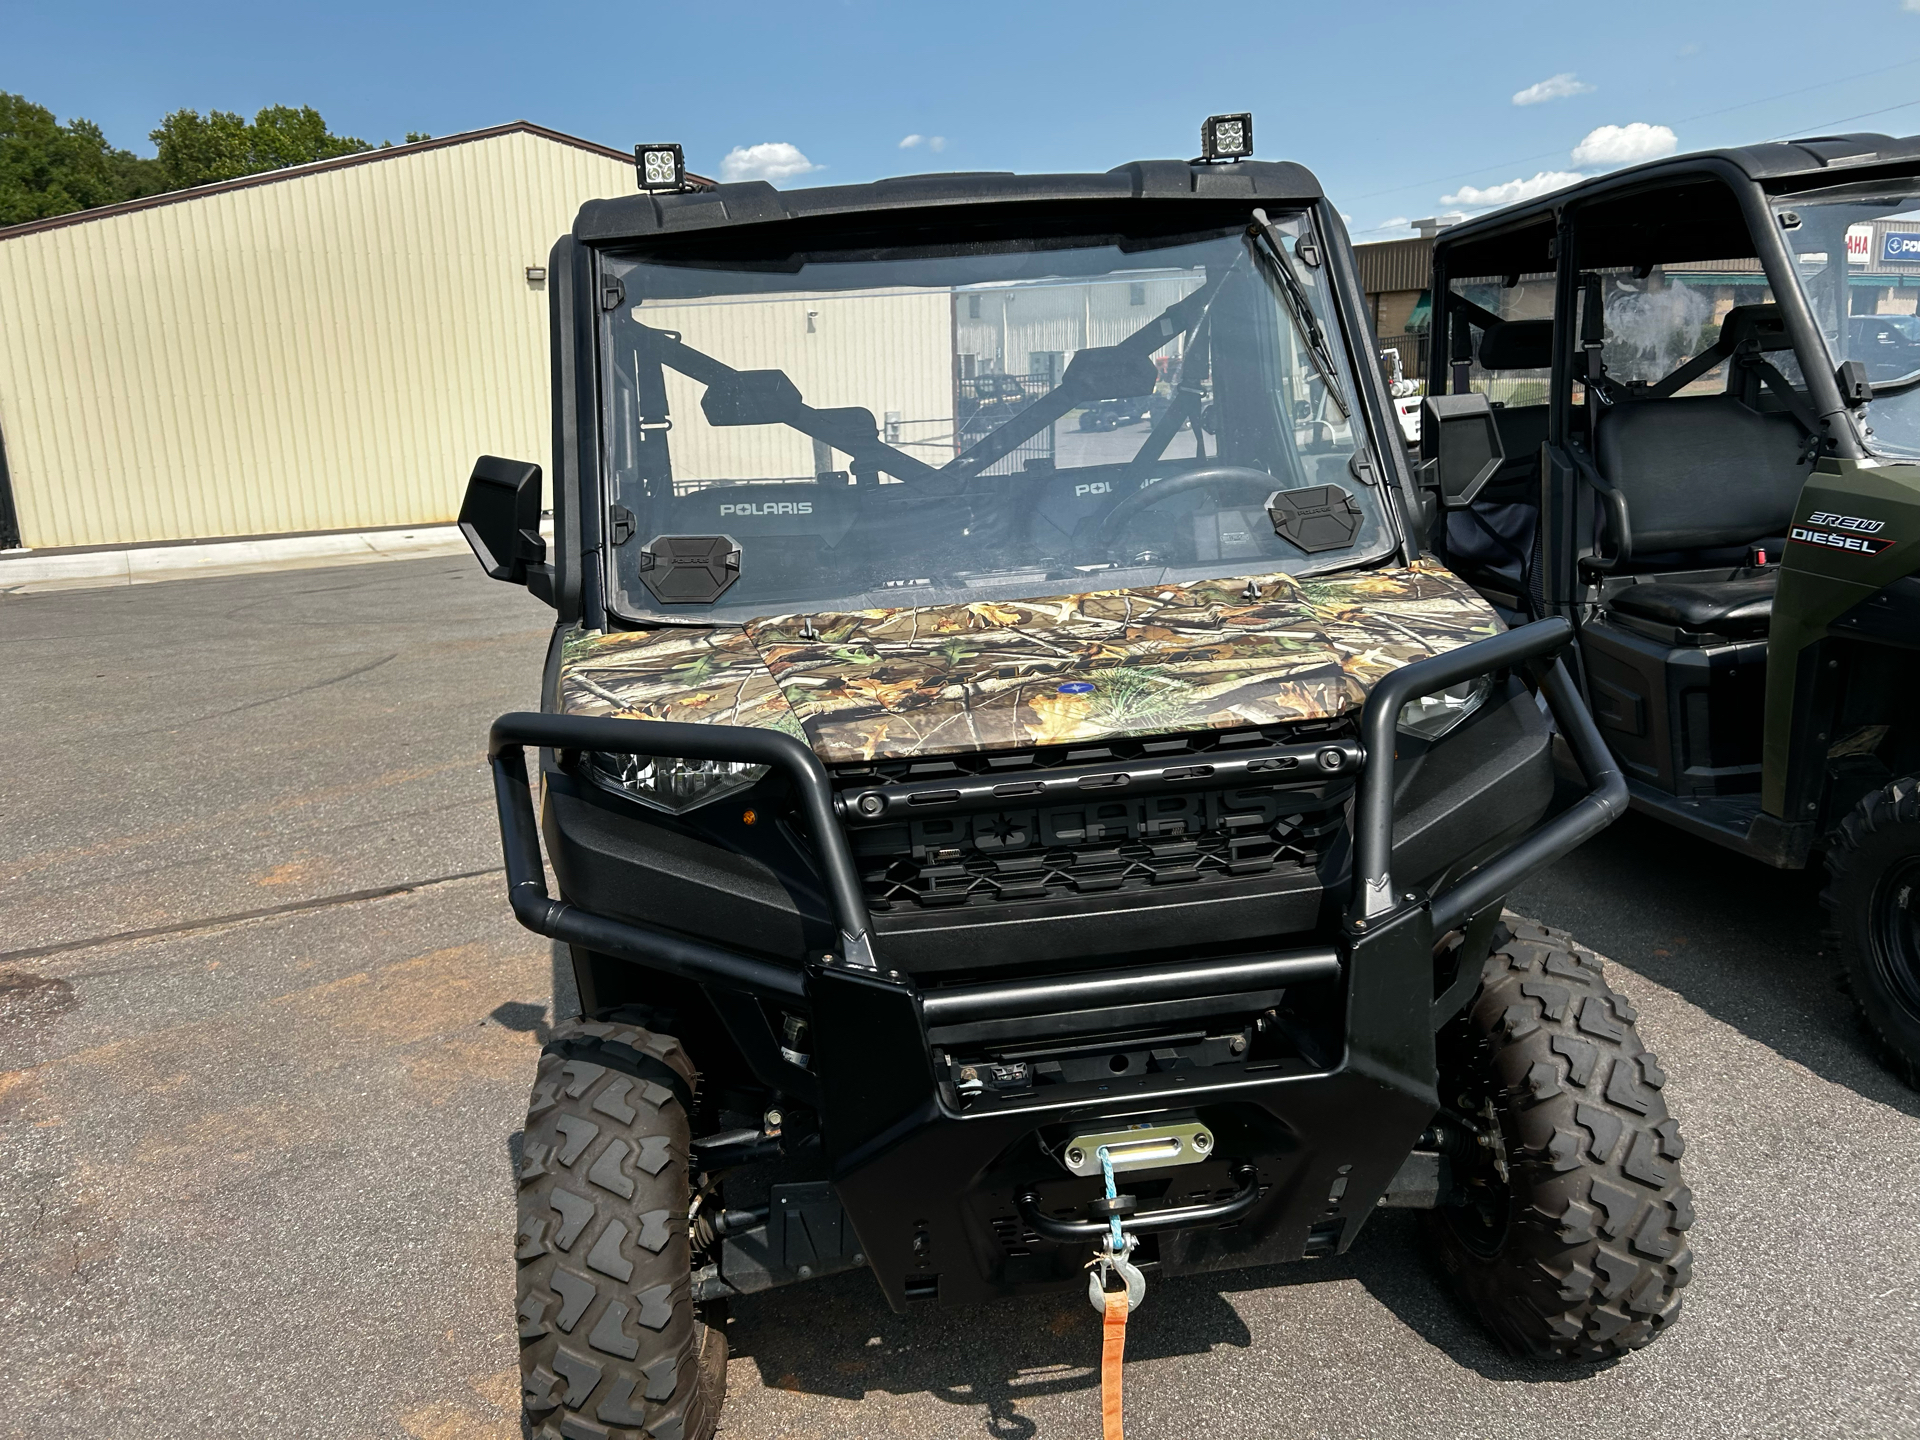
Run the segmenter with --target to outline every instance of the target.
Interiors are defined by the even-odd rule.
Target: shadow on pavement
[[[893,1314],[870,1275],[854,1272],[790,1289],[735,1300],[729,1336],[732,1352],[755,1361],[765,1386],[853,1400],[875,1391],[904,1395],[923,1393],[948,1403],[980,1408],[986,1434],[998,1440],[1026,1440],[1037,1433],[1035,1422],[1020,1412],[1023,1402],[1097,1387],[1100,1324],[1083,1293],[1001,1301],[962,1310],[931,1310]],[[1246,1347],[1252,1335],[1215,1284],[1185,1279],[1163,1281],[1128,1326],[1128,1360],[1204,1354],[1220,1345]]]
[[[1920,1116],[1920,1096],[1881,1066],[1821,937],[1823,915],[1818,899],[1825,872],[1819,865],[1803,872],[1777,870],[1638,814],[1631,814],[1523,887],[1509,900],[1514,910],[1572,933],[1577,940],[1675,992],[1721,1021],[1823,1078],[1909,1115]]]
[[[735,1300],[729,1336],[734,1356],[754,1360],[767,1387],[856,1400],[876,1391],[900,1395],[924,1393],[952,1404],[980,1407],[984,1433],[998,1440],[1029,1440],[1036,1423],[1020,1410],[1025,1400],[1097,1388],[1099,1320],[1081,1294],[1014,1299],[963,1310],[892,1313],[870,1277],[856,1271],[804,1286]],[[1128,1362],[1207,1354],[1217,1347],[1247,1348],[1254,1338],[1228,1297],[1241,1292],[1355,1280],[1417,1335],[1459,1364],[1494,1382],[1580,1382],[1611,1366],[1550,1364],[1512,1359],[1457,1305],[1427,1261],[1418,1216],[1395,1213],[1377,1215],[1348,1255],[1322,1261],[1180,1277],[1153,1277],[1147,1302],[1128,1325]]]
[[[1463,1367],[1495,1382],[1577,1383],[1613,1367],[1618,1361],[1575,1364],[1515,1359],[1493,1340],[1474,1314],[1457,1301],[1428,1258],[1433,1248],[1423,1232],[1424,1216],[1408,1211],[1377,1212],[1346,1255],[1308,1264],[1268,1267],[1198,1279],[1224,1291],[1266,1289],[1352,1278],[1408,1328]]]

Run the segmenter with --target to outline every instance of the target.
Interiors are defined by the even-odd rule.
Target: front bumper
[[[924,988],[876,958],[868,918],[824,767],[806,746],[775,731],[523,713],[500,717],[489,740],[512,904],[518,919],[536,932],[696,982],[708,992],[761,1082],[818,1110],[828,1172],[864,1255],[895,1307],[917,1300],[961,1302],[1078,1282],[1085,1247],[1059,1238],[1100,1182],[1068,1175],[1046,1148],[1067,1132],[1148,1117],[1198,1116],[1218,1138],[1213,1160],[1130,1180],[1129,1189],[1182,1215],[1138,1216],[1143,1261],[1177,1273],[1343,1251],[1382,1196],[1436,1109],[1434,1033],[1474,991],[1477,963],[1436,986],[1434,940],[1457,927],[1485,934],[1511,886],[1601,829],[1625,807],[1625,787],[1556,656],[1572,636],[1565,621],[1547,620],[1398,669],[1375,686],[1362,717],[1363,760],[1354,818],[1354,896],[1338,940],[1327,946],[958,987]],[[778,767],[792,783],[839,930],[838,950],[791,966],[582,910],[548,896],[523,746],[740,760]],[[1580,801],[1433,897],[1396,892],[1391,875],[1395,724],[1405,702],[1479,674],[1529,668],[1593,789]],[[959,1094],[941,1056],[983,1036],[1118,1034],[1193,1016],[1272,1014],[1276,995],[1303,993],[1328,1021],[1325,1036],[1282,1063],[1180,1064],[1174,1048],[1146,1052],[1114,1073],[1039,1090]],[[766,1006],[807,1014],[814,1034],[812,1069],[797,1067],[770,1042]]]

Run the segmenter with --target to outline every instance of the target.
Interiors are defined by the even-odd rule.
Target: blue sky
[[[130,3],[26,6],[0,3],[0,87],[101,124],[114,142],[150,154],[145,133],[171,108],[254,110],[269,103],[314,104],[335,129],[376,141],[419,129],[442,135],[520,117],[622,148],[638,140],[680,140],[697,172],[767,175],[785,186],[858,181],[931,169],[1100,170],[1129,159],[1194,154],[1199,119],[1210,112],[1253,111],[1258,154],[1312,166],[1363,241],[1407,232],[1392,221],[1480,207],[1644,155],[1839,130],[1920,131],[1920,0],[1854,0],[1831,10],[1813,3],[1405,4],[1160,4],[974,0],[933,6],[859,0],[608,5],[339,3],[324,7]]]

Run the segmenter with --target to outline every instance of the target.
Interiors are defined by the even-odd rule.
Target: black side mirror
[[[1483,393],[1471,393],[1427,396],[1422,403],[1422,437],[1432,436],[1434,457],[1422,466],[1424,481],[1438,489],[1442,505],[1450,510],[1468,507],[1504,462],[1504,450],[1490,402]]]
[[[526,586],[535,597],[553,605],[553,574],[539,530],[542,495],[541,469],[538,465],[491,456],[481,456],[471,475],[458,519],[459,527],[486,573],[492,578]]]

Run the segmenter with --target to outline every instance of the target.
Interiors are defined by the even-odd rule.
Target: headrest
[[[1722,324],[1720,342],[1728,350],[1748,340],[1755,340],[1762,351],[1789,349],[1792,344],[1777,304],[1767,303],[1737,306],[1729,310]]]
[[[1483,333],[1478,354],[1480,367],[1487,370],[1547,369],[1551,366],[1553,328],[1551,319],[1507,320],[1489,327]]]

